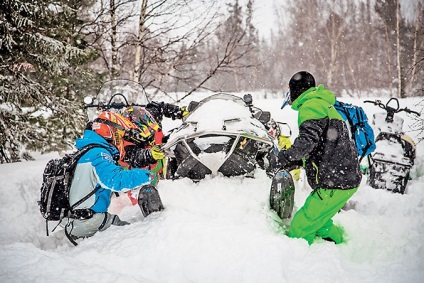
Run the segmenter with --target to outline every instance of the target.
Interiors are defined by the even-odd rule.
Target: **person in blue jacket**
[[[69,201],[71,206],[77,204],[74,209],[79,218],[68,218],[68,222],[64,226],[67,237],[71,240],[93,236],[98,231],[103,231],[112,225],[121,226],[130,224],[120,219],[118,215],[108,213],[112,192],[127,192],[131,190],[140,190],[140,188],[148,188],[143,191],[146,201],[144,208],[147,212],[140,206],[144,215],[163,209],[158,193],[150,184],[153,177],[149,170],[135,168],[128,171],[117,163],[125,154],[124,145],[125,134],[130,130],[137,130],[136,126],[120,114],[104,111],[95,119],[93,123],[89,123],[83,137],[76,140],[76,147],[80,149],[90,145],[97,145],[82,156],[77,163],[69,194]]]

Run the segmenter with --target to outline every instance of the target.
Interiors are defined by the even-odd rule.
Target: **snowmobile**
[[[281,218],[289,218],[293,209],[294,199],[294,183],[291,175],[286,171],[277,169],[278,137],[281,132],[281,125],[288,125],[284,123],[278,123],[271,119],[270,113],[253,106],[252,97],[249,93],[242,98],[234,95],[223,93],[217,93],[199,101],[191,101],[188,107],[189,114],[183,118],[183,122],[180,127],[172,131],[167,142],[162,148],[168,156],[166,174],[167,179],[188,178],[194,181],[199,181],[208,175],[213,176],[219,175],[228,177],[239,176],[253,177],[257,167],[266,171],[273,180],[270,192],[270,207],[275,210]]]
[[[278,151],[278,138],[284,126],[290,130],[288,124],[275,122],[271,117],[270,113],[253,106],[251,95],[246,95],[242,98],[229,94],[219,93],[197,102],[192,100],[187,109],[190,113],[184,118],[181,126],[171,131],[166,143],[162,147],[167,156],[167,162],[164,179],[174,179],[186,177],[196,182],[202,179],[207,175],[240,176],[253,177],[256,167],[264,169],[273,180],[270,192],[270,206],[277,214],[282,219],[290,217],[293,209],[294,201],[294,183],[291,175],[286,171],[276,168],[276,155]],[[146,106],[150,101],[143,87],[135,82],[124,80],[113,80],[105,83],[95,98],[85,97],[85,102],[89,121],[93,120],[103,110],[114,111],[121,113],[122,109],[132,106]]]
[[[403,111],[404,112],[420,116],[420,113],[411,110],[407,108],[400,108],[399,102],[397,98],[390,98],[385,105],[380,100],[372,101],[364,101],[364,103],[371,103],[386,111],[374,114],[372,123],[374,131],[378,133],[375,140],[376,144],[376,148],[369,161],[370,165],[369,170],[369,176],[367,182],[370,186],[376,189],[384,189],[396,193],[404,194],[409,178],[411,167],[413,166],[416,155],[416,147],[415,143],[403,130],[403,119],[395,114]]]

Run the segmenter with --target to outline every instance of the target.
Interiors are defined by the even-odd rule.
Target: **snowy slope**
[[[318,241],[309,247],[305,240],[288,238],[279,227],[268,207],[269,180],[264,172],[258,171],[256,179],[215,177],[206,179],[196,184],[186,179],[174,181],[162,180],[159,184],[159,191],[166,208],[163,212],[153,214],[144,219],[137,207],[125,207],[119,215],[134,224],[123,227],[113,227],[88,239],[81,241],[78,247],[74,247],[67,241],[59,227],[49,238],[45,234],[45,224],[39,212],[37,202],[43,167],[55,154],[36,156],[36,161],[0,165],[0,282],[223,282],[423,282],[424,271],[424,145],[419,143],[417,162],[405,195],[392,194],[386,191],[374,190],[365,184],[366,176],[357,194],[351,199],[356,208],[340,212],[333,219],[345,228],[348,235],[348,242],[337,246],[328,242]],[[296,113],[289,109],[280,112],[281,99],[266,100],[255,98],[254,104],[272,112],[277,120],[290,123],[296,136]],[[297,210],[311,191],[302,178],[297,185],[295,200]],[[420,99],[402,100],[402,105],[419,111],[415,105]],[[369,117],[378,109],[370,105],[364,105]],[[413,122],[408,116],[402,115],[407,125]],[[359,100],[347,99],[344,101],[362,104]],[[119,203],[115,202],[114,208],[118,209]],[[173,127],[171,122],[164,127]]]

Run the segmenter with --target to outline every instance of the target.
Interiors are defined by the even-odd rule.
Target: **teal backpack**
[[[362,107],[357,106],[347,103],[336,101],[335,105],[335,109],[339,112],[343,119],[349,123],[352,136],[352,138],[355,142],[357,152],[360,157],[360,163],[363,158],[371,153],[375,150],[376,146],[375,144],[374,133],[371,126],[369,125],[367,117]]]

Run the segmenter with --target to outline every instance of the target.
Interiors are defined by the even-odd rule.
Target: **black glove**
[[[290,161],[285,155],[285,150],[281,150],[278,155],[278,165],[279,167],[288,171],[299,168],[303,166],[303,162],[302,160],[298,160]]]
[[[165,117],[172,118],[173,120],[177,119],[181,119],[189,113],[186,109],[186,107],[184,107],[180,108],[179,106],[171,104],[164,103],[163,113]]]
[[[161,102],[155,102],[153,101],[146,106],[146,108],[155,118],[158,122],[162,121],[163,116],[170,118],[174,120],[176,119],[180,119],[187,115],[189,113],[185,107],[180,108],[179,106],[167,103]]]
[[[150,148],[143,148],[133,145],[128,145],[130,146],[125,146],[125,151],[124,162],[128,163],[131,167],[136,168],[141,168],[157,162],[157,160],[152,156]]]
[[[163,117],[163,111],[164,103],[162,102],[160,103],[153,101],[152,102],[147,104],[146,109],[151,113],[158,123],[159,123],[162,121]]]

